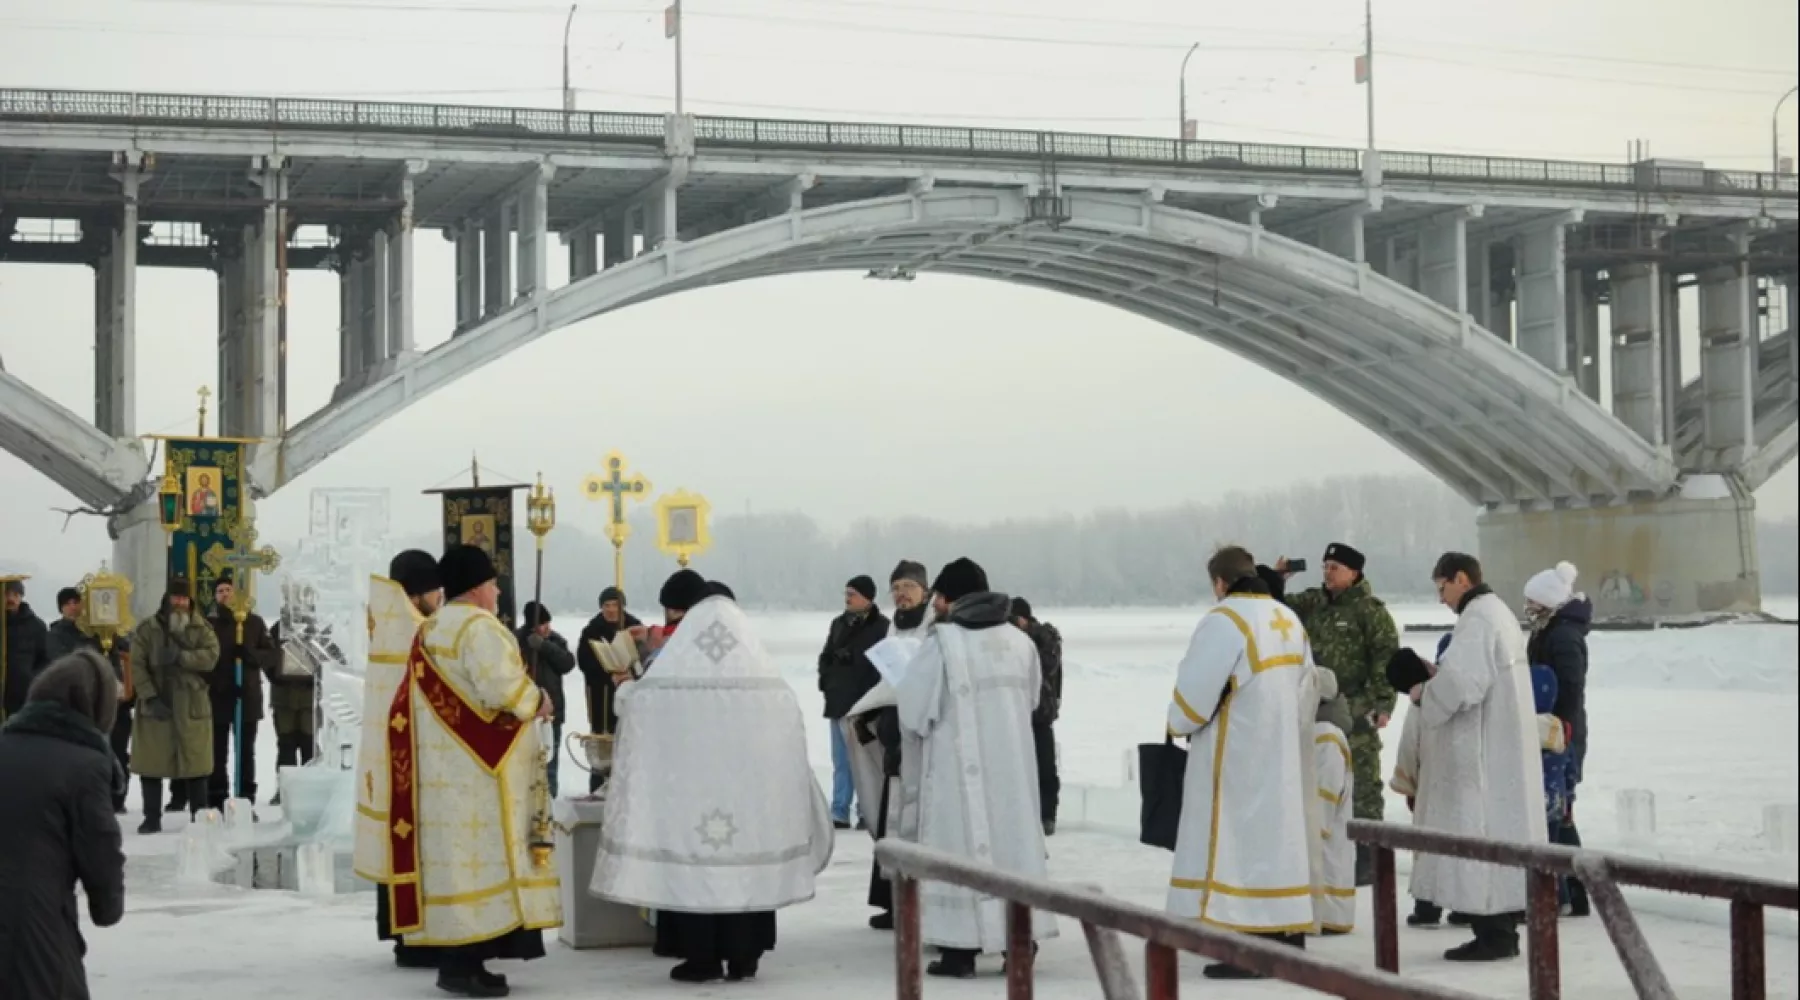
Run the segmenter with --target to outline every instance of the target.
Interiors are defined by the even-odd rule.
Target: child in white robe
[[[1354,775],[1347,739],[1333,712],[1339,686],[1332,670],[1318,666],[1315,671],[1321,703],[1315,727],[1316,774],[1320,799],[1322,882],[1317,912],[1322,935],[1349,934],[1354,928],[1356,905],[1355,869],[1356,845],[1348,837],[1347,824],[1354,812]]]

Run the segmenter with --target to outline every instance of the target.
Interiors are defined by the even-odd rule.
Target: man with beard
[[[532,681],[520,657],[517,639],[496,615],[500,591],[494,563],[479,547],[452,545],[438,564],[438,575],[450,600],[420,626],[393,701],[385,713],[390,777],[386,808],[392,872],[386,888],[393,929],[410,944],[438,948],[438,989],[456,995],[481,998],[510,995],[506,978],[486,970],[488,960],[534,960],[545,955],[541,931],[561,925],[560,882],[553,868],[535,864],[529,842],[534,813],[532,789],[541,778],[541,743],[534,721],[550,719],[554,705]]]
[[[611,643],[622,629],[637,639],[641,639],[643,632],[642,623],[626,611],[626,595],[618,588],[609,586],[600,593],[598,614],[588,622],[579,635],[575,651],[576,665],[584,677],[588,704],[589,731],[598,734],[616,734],[618,722],[614,705],[616,683],[593,652],[590,642]],[[606,780],[601,774],[589,773],[589,793],[597,792]]]
[[[933,585],[936,620],[896,689],[902,731],[920,738],[922,762],[917,843],[1002,871],[1041,879],[1047,875],[1045,844],[1035,780],[1035,751],[1029,724],[1042,688],[1037,651],[1022,632],[1008,626],[1009,597],[991,590],[983,568],[965,557],[947,564]],[[973,978],[979,954],[1003,951],[1006,945],[1005,901],[954,885],[928,882],[922,885],[922,944],[938,946],[941,957],[926,968],[933,977]],[[1037,941],[1056,935],[1054,917],[1037,912],[1030,937]]]
[[[161,832],[165,779],[185,788],[184,803],[192,816],[206,803],[208,782],[213,770],[212,701],[208,678],[218,665],[220,645],[212,627],[193,609],[189,582],[179,578],[171,581],[157,612],[139,624],[133,634],[130,670],[138,707],[131,751],[131,770],[142,778],[145,819],[138,829],[140,835]]]
[[[880,746],[882,780],[874,837],[878,840],[900,832],[899,816],[903,797],[903,739],[893,689],[882,680],[851,709],[853,737],[858,747]],[[902,560],[890,575],[890,594],[896,611],[887,631],[890,638],[909,638],[922,635],[930,619],[927,570],[920,562]],[[871,929],[893,930],[894,920],[891,880],[884,875],[878,862],[873,862],[868,902],[880,911],[869,919]],[[911,773],[912,796],[916,802],[917,773]]]
[[[437,948],[406,943],[392,928],[387,883],[392,882],[387,807],[390,777],[388,733],[389,709],[406,672],[407,660],[420,625],[440,608],[444,600],[436,561],[429,553],[414,549],[397,554],[390,563],[388,577],[371,576],[369,608],[370,638],[367,669],[364,681],[362,722],[358,758],[357,802],[353,861],[355,873],[377,885],[376,910],[378,940],[392,940],[395,965],[402,968],[435,969],[438,963]]]
[[[281,653],[270,639],[265,621],[258,614],[248,613],[240,625],[232,609],[236,594],[232,575],[227,571],[214,583],[214,600],[209,622],[217,637],[220,653],[218,665],[211,675],[213,746],[213,773],[209,781],[209,807],[220,808],[235,794],[255,803],[256,794],[255,748],[258,725],[263,715],[262,675],[279,671]]]
[[[4,615],[0,615],[0,723],[24,706],[32,679],[47,665],[47,627],[25,601],[25,585],[21,578],[7,578],[4,584]]]
[[[824,713],[829,723],[833,766],[831,809],[834,828],[847,830],[851,825],[850,811],[854,800],[866,826],[871,806],[879,796],[880,774],[880,750],[871,743],[867,752],[854,732],[854,720],[847,717],[851,708],[881,680],[879,674],[866,656],[868,649],[887,635],[888,621],[874,602],[876,584],[867,576],[856,576],[844,586],[844,612],[831,622],[826,643],[818,656],[819,687],[824,697]]]

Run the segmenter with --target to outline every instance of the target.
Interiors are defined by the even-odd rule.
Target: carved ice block
[[[332,845],[324,842],[308,842],[297,846],[297,880],[298,890],[303,896],[320,897],[329,897],[336,894],[336,855]]]
[[[223,814],[224,846],[239,847],[249,845],[254,837],[255,818],[253,805],[248,799],[232,798],[225,803]]]
[[[557,937],[568,947],[582,949],[646,946],[654,943],[655,932],[642,908],[624,905],[594,896],[587,891],[592,879],[598,850],[604,806],[603,798],[584,797],[556,799],[552,811],[555,830],[554,860],[559,878],[563,922]]]
[[[1637,841],[1645,841],[1653,839],[1656,833],[1655,793],[1644,789],[1625,789],[1618,792],[1616,809],[1621,839]]]
[[[176,878],[179,883],[190,885],[211,885],[213,872],[221,866],[219,856],[222,851],[222,818],[217,810],[202,810],[183,831],[178,850]]]
[[[1765,805],[1763,812],[1763,837],[1768,850],[1779,855],[1793,856],[1800,853],[1800,804],[1790,803]]]

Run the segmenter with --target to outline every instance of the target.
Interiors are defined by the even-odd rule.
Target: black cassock
[[[654,954],[702,964],[753,961],[776,945],[776,914],[773,910],[725,914],[701,914],[664,910],[656,912],[656,936]]]

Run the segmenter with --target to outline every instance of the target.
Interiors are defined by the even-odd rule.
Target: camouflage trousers
[[[1381,775],[1381,739],[1378,731],[1349,734],[1348,741],[1352,757],[1354,777],[1354,818],[1379,821],[1383,819],[1385,810],[1384,789],[1385,785]]]

